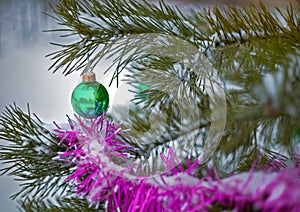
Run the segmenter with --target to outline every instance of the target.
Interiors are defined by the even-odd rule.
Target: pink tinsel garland
[[[173,167],[176,156],[170,147],[168,157],[161,155],[164,162],[170,169],[171,176],[163,175],[147,177],[132,176],[132,163],[128,163],[128,166],[120,166],[114,163],[114,159],[118,158],[126,164],[127,156],[123,149],[134,149],[115,137],[120,129],[104,116],[91,121],[87,121],[77,117],[79,124],[75,125],[72,121],[68,121],[71,129],[67,130],[59,128],[55,132],[59,138],[69,146],[69,150],[61,154],[60,158],[67,162],[75,163],[75,171],[65,180],[74,183],[78,195],[85,196],[93,206],[105,202],[106,211],[174,211],[206,211],[210,208],[217,206],[238,211],[300,211],[300,170],[299,161],[292,167],[281,169],[276,172],[252,170],[223,179],[216,180],[208,176],[204,179],[198,179],[192,175],[193,171],[198,165],[198,161],[193,162],[187,161],[188,168],[183,169],[178,162],[177,169]]]

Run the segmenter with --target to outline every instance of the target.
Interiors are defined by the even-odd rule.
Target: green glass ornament
[[[105,87],[101,84],[95,80],[95,74],[93,73],[87,73],[83,74],[83,81],[79,84],[77,85],[73,91],[71,98],[71,103],[74,110],[78,115],[84,118],[91,119],[99,116],[103,114],[103,112],[107,109],[109,102],[109,96],[107,91]]]

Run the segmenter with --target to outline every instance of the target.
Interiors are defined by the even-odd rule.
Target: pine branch
[[[69,169],[72,165],[59,160],[54,160],[58,152],[65,151],[67,147],[63,144],[59,143],[59,141],[45,126],[35,114],[32,115],[38,120],[34,120],[30,113],[29,106],[28,107],[28,114],[25,114],[20,108],[15,105],[6,107],[6,109],[0,117],[0,139],[6,140],[0,144],[0,159],[6,166],[0,170],[2,175],[6,174],[14,176],[16,180],[21,182],[21,190],[12,196],[13,200],[17,197],[27,198],[30,195],[36,196],[37,195],[41,198],[47,197],[48,195],[61,194],[67,189],[66,185],[63,183],[63,179],[70,173]]]
[[[121,108],[116,108],[115,118],[119,117],[124,129],[131,129],[125,134],[123,139],[139,150],[138,156],[155,158],[159,157],[159,153],[167,149],[175,143],[182,143],[201,137],[205,140],[206,134],[197,134],[192,138],[193,133],[202,130],[208,131],[210,124],[210,116],[208,107],[209,103],[208,97],[204,95],[203,91],[199,90],[199,86],[191,86],[198,85],[187,73],[192,73],[169,58],[169,63],[164,57],[163,61],[155,57],[151,59],[148,57],[131,66],[127,82],[137,90],[139,83],[148,85],[147,89],[141,92],[136,93],[133,102],[142,106],[139,108],[131,109],[129,116],[123,114]],[[292,141],[290,129],[296,129],[298,124],[296,119],[297,115],[288,114],[285,102],[289,99],[297,102],[299,100],[292,95],[298,95],[300,89],[288,89],[291,84],[297,85],[299,65],[296,55],[285,57],[287,67],[282,68],[275,74],[281,74],[285,76],[283,79],[279,78],[283,83],[279,89],[284,89],[279,93],[285,93],[285,95],[281,110],[278,114],[273,114],[268,112],[268,106],[264,100],[258,98],[250,91],[251,87],[242,90],[234,91],[230,90],[227,92],[228,112],[226,132],[212,160],[223,176],[231,173],[238,168],[240,170],[252,167],[243,165],[245,157],[257,157],[257,153],[260,152],[262,158],[265,156],[266,151],[277,151],[282,155],[293,154],[292,151],[296,144]],[[191,110],[198,110],[204,115],[200,118],[208,117],[202,124],[193,125],[196,119],[186,121],[191,124],[187,126],[182,125],[180,118],[180,108],[176,108],[176,104],[170,100],[170,94],[184,95],[185,92],[179,91],[180,87],[177,81],[182,83],[185,91],[190,95],[198,91],[194,99],[202,103],[194,107],[189,108],[185,114],[191,114]],[[184,151],[185,147],[179,146],[182,154],[198,157],[202,145],[198,140],[188,153]],[[165,116],[171,117],[167,126],[163,125]],[[297,104],[289,103],[288,107],[294,107],[293,112],[297,111]],[[157,112],[159,114],[157,118],[153,115]],[[155,108],[160,108],[156,112]],[[187,103],[191,104],[192,100]],[[198,154],[190,154],[194,152]],[[173,68],[176,66],[177,70]]]
[[[34,211],[41,211],[46,212],[63,211],[68,212],[77,211],[87,212],[98,211],[104,211],[104,208],[101,207],[95,208],[90,207],[89,204],[86,199],[82,199],[73,197],[67,197],[69,198],[63,197],[65,198],[57,198],[54,200],[47,199],[49,200],[35,198],[33,199],[28,199],[25,201],[18,201],[18,205],[19,211],[25,211],[23,212]]]
[[[190,73],[182,68],[178,68],[177,72],[171,68],[174,61],[170,60],[170,66],[167,70],[163,70],[165,60],[161,61],[159,59],[151,60],[148,57],[144,62],[146,65],[139,64],[130,68],[130,73],[128,83],[137,88],[139,82],[150,86],[145,91],[136,94],[134,101],[140,103],[144,106],[136,111],[132,111],[128,120],[126,115],[122,114],[122,109],[117,108],[118,113],[118,117],[121,117],[121,123],[126,123],[124,129],[130,129],[129,133],[126,137],[135,139],[126,141],[137,148],[141,150],[140,154],[149,157],[158,157],[157,152],[161,152],[174,141],[179,142],[178,138],[185,131],[185,136],[191,135],[196,131],[209,126],[200,124],[197,128],[193,128],[193,123],[185,128],[181,125],[178,115],[178,109],[171,103],[172,106],[168,109],[163,110],[160,118],[166,115],[170,117],[173,123],[166,128],[163,127],[162,120],[158,119],[149,120],[149,116],[153,111],[155,107],[155,103],[164,105],[159,109],[168,108],[169,96],[165,94],[172,89],[181,96],[183,92],[178,92],[179,86],[173,82],[176,81],[185,82],[184,87],[191,96],[193,92],[191,80],[185,73]],[[228,173],[237,167],[241,166],[240,164],[247,155],[255,154],[259,152],[264,155],[263,149],[278,151],[282,154],[292,153],[291,151],[295,145],[292,141],[291,136],[290,129],[296,129],[297,121],[292,114],[288,114],[288,110],[282,108],[281,114],[269,114],[268,107],[263,99],[256,98],[250,91],[241,91],[237,97],[236,91],[229,90],[227,94],[228,106],[228,111],[226,132],[218,150],[212,160],[217,161],[227,161],[226,165],[222,164],[218,167]],[[287,67],[281,69],[282,73],[288,70],[289,74],[283,74],[288,77],[283,79],[282,89],[286,89],[292,84],[296,85],[299,67],[297,60],[285,60],[291,64]],[[198,108],[202,113],[207,115],[202,117],[210,117],[209,113],[205,112],[209,103],[203,104],[207,98],[204,94],[195,96],[195,99],[201,100],[202,103],[191,109]],[[292,89],[294,90],[284,91],[286,98],[296,101],[294,94],[298,95],[299,89]],[[145,137],[145,133],[155,126],[155,123],[159,123],[156,127],[157,130]],[[276,129],[283,132],[277,135],[274,135]],[[293,105],[296,111],[296,104],[289,103],[289,108]],[[232,164],[227,160],[230,154]],[[195,152],[200,152],[195,145]],[[281,103],[285,106],[286,100]],[[155,99],[161,99],[158,103]],[[205,138],[205,134],[199,136]],[[153,98],[154,95],[161,95]],[[147,72],[143,71],[147,68]],[[152,65],[147,66],[148,63]],[[187,112],[190,114],[191,110]]]
[[[52,7],[56,15],[55,19],[65,28],[49,31],[64,31],[70,35],[74,35],[78,38],[76,42],[69,44],[54,44],[64,48],[49,55],[56,61],[49,69],[53,69],[54,72],[63,67],[64,69],[63,73],[67,75],[86,66],[87,61],[86,56],[89,53],[91,61],[93,67],[102,59],[110,54],[113,55],[116,53],[120,55],[113,63],[118,65],[116,69],[123,70],[120,64],[124,64],[124,60],[128,59],[125,65],[136,58],[133,56],[140,52],[135,52],[128,55],[131,48],[127,51],[120,51],[126,46],[135,45],[132,47],[142,46],[146,43],[138,35],[155,34],[174,36],[189,43],[202,51],[213,50],[219,46],[234,46],[254,41],[261,40],[265,41],[275,38],[287,39],[292,38],[297,40],[299,18],[298,14],[293,8],[292,3],[286,12],[277,8],[277,14],[271,12],[262,4],[238,9],[234,7],[224,8],[204,9],[199,12],[192,11],[188,14],[185,14],[176,7],[171,7],[160,0],[158,6],[145,2],[139,3],[134,0],[126,1],[115,0],[113,1],[103,0],[99,2],[95,0],[91,1],[85,1],[63,0],[56,7]],[[120,73],[115,72],[114,78]],[[140,45],[136,45],[137,41]]]
[[[95,0],[91,1],[84,1],[64,0],[59,3],[56,8],[52,7],[57,16],[56,18],[59,22],[59,24],[67,27],[67,34],[72,30],[71,34],[75,34],[80,36],[80,41],[67,45],[56,44],[64,48],[60,51],[50,54],[56,61],[50,69],[54,68],[54,72],[63,67],[66,66],[63,73],[67,75],[83,66],[85,54],[89,53],[91,56],[95,49],[99,47],[99,53],[92,57],[92,63],[101,59],[114,51],[115,49],[111,47],[112,43],[118,45],[118,41],[126,42],[126,36],[130,35],[153,34],[165,34],[178,36],[183,39],[188,35],[193,35],[199,37],[193,40],[205,39],[201,35],[197,35],[197,31],[186,22],[185,23],[183,14],[177,8],[173,9],[162,1],[157,6],[144,1],[141,3],[133,0],[125,1],[116,0],[112,1],[104,0],[100,2]],[[75,61],[75,66],[68,66]],[[58,29],[59,32],[65,29]]]
[[[233,147],[234,151],[233,159],[237,161],[242,157],[256,151],[259,146],[255,142],[257,133],[262,133],[257,130],[263,127],[264,134],[277,125],[276,120],[284,120],[281,125],[285,128],[296,125],[294,120],[289,124],[284,125],[291,116],[286,110],[279,107],[280,113],[268,113],[269,109],[275,107],[275,112],[278,106],[271,97],[271,107],[268,106],[269,94],[261,98],[254,90],[262,91],[258,84],[263,85],[264,75],[276,73],[281,73],[285,76],[291,76],[288,72],[291,61],[297,58],[296,50],[299,46],[299,13],[292,4],[285,10],[281,9],[271,10],[265,7],[262,3],[241,8],[234,7],[206,9],[184,13],[177,8],[168,6],[161,0],[157,6],[145,2],[139,3],[133,0],[127,1],[114,0],[88,1],[63,0],[53,9],[56,14],[56,19],[64,28],[57,31],[64,31],[70,35],[74,34],[78,38],[76,42],[65,45],[58,44],[62,49],[50,55],[55,61],[51,69],[57,70],[64,67],[63,73],[67,75],[87,65],[86,55],[90,55],[90,61],[93,68],[101,60],[112,57],[113,63],[108,70],[115,69],[112,79],[119,80],[120,73],[126,68],[134,68],[131,63],[143,60],[151,60],[144,67],[139,77],[144,80],[146,85],[152,85],[156,89],[148,89],[135,99],[143,102],[143,94],[147,96],[148,107],[158,107],[160,100],[168,105],[168,99],[159,90],[173,89],[174,79],[181,81],[178,73],[170,74],[170,60],[171,54],[164,56],[166,48],[172,45],[176,47],[181,42],[193,48],[187,50],[179,49],[168,50],[180,64],[182,58],[186,58],[201,51],[206,55],[217,70],[225,85],[227,102],[229,108],[227,128],[223,140],[230,143],[229,147]],[[124,120],[124,123],[135,125],[142,132],[148,130],[150,124],[142,118],[131,116],[132,120]],[[168,134],[159,138],[153,151],[158,152],[156,147],[160,147],[172,140],[176,140],[179,134]],[[204,101],[204,105],[196,105],[200,112],[206,114],[209,118],[209,110],[202,111],[208,98],[198,92],[195,96]],[[285,87],[298,84],[297,78],[284,78]],[[259,143],[273,146],[273,140],[268,137],[260,137]],[[167,113],[174,120],[169,130],[179,129],[177,117]],[[153,146],[140,142],[134,141],[138,148],[150,150]],[[179,96],[191,91],[188,84],[192,81],[188,79],[184,89],[180,89]],[[152,57],[158,57],[162,67],[153,68]],[[176,38],[164,43],[157,35]],[[151,121],[158,124],[155,128],[160,129],[161,117],[157,117]],[[219,154],[220,158],[229,157],[225,147],[221,145],[224,151]],[[183,75],[188,76],[193,73],[181,67]],[[297,89],[292,89],[290,97],[298,95]],[[234,137],[233,133],[242,130],[242,135]],[[154,68],[158,68],[156,75],[152,76]],[[171,113],[176,114],[176,108],[171,108]],[[283,143],[290,142],[287,136]],[[298,111],[292,116],[297,117]],[[232,90],[231,85],[237,86]],[[242,145],[241,150],[237,147]]]
[[[199,16],[207,19],[209,27],[216,43],[216,45],[227,46],[232,44],[250,42],[257,40],[268,40],[276,37],[279,38],[293,38],[298,40],[294,33],[298,34],[299,22],[299,13],[290,2],[290,6],[286,10],[278,8],[266,8],[264,4],[261,2],[257,5],[252,5],[241,8],[237,7],[221,8],[215,7],[213,11],[207,10],[203,15],[199,14]],[[202,23],[201,17],[199,22]],[[214,15],[213,17],[210,13]]]

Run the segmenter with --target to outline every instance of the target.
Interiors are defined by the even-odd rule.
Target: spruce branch
[[[18,197],[26,198],[31,195],[38,196],[42,198],[46,197],[49,195],[58,195],[63,193],[67,188],[63,181],[64,178],[70,173],[69,169],[72,165],[59,160],[53,160],[57,156],[58,152],[65,151],[67,147],[63,144],[59,143],[59,141],[46,126],[35,114],[31,115],[28,105],[28,114],[24,113],[20,108],[15,105],[7,106],[0,118],[0,139],[4,140],[0,146],[0,158],[5,166],[0,170],[2,175],[7,174],[15,177],[15,180],[20,181],[20,191],[10,197],[14,199]]]

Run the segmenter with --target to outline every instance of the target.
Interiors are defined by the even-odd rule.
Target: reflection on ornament
[[[109,97],[108,93],[106,89],[103,85],[96,81],[96,78],[94,73],[84,73],[82,77],[83,81],[75,87],[71,97],[71,103],[74,110],[78,115],[84,118],[91,119],[100,116],[107,109],[109,102]]]

